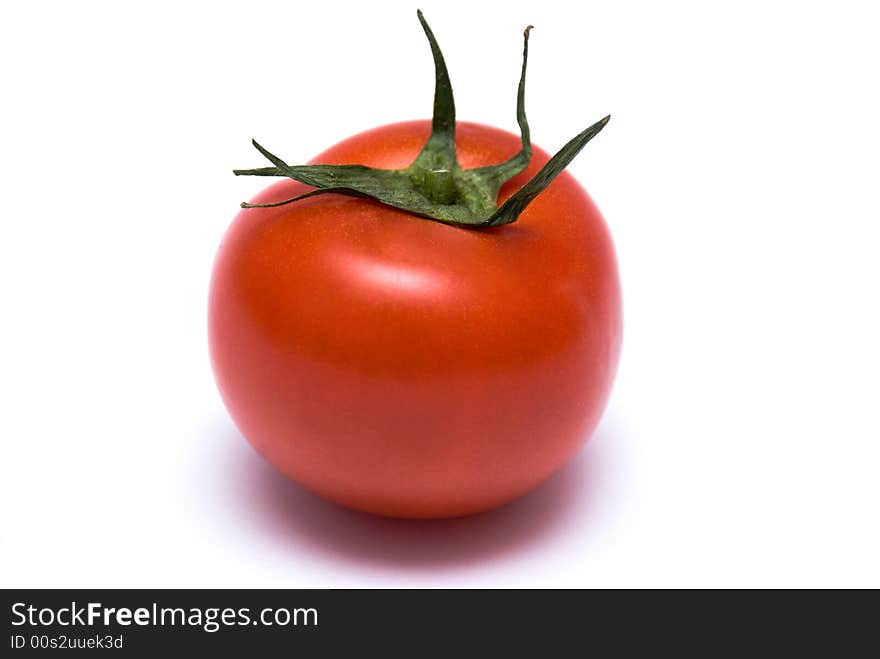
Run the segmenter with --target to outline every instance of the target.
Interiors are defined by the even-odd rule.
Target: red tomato
[[[601,416],[616,371],[621,340],[621,299],[612,239],[596,206],[572,176],[564,171],[513,224],[481,230],[459,228],[420,218],[369,200],[327,194],[282,207],[241,210],[224,238],[212,274],[209,310],[210,351],[221,394],[238,428],[260,454],[287,476],[318,495],[355,509],[394,517],[435,518],[467,515],[500,506],[532,490],[579,451]],[[332,164],[359,163],[381,168],[404,168],[415,159],[430,133],[428,120],[387,125],[349,138],[317,157],[314,162]],[[520,137],[494,128],[460,121],[456,141],[462,168],[499,163],[520,150]],[[286,178],[266,189],[254,203],[272,202],[306,192],[308,187]],[[501,188],[499,203],[535,174],[549,157],[537,147],[528,169]]]

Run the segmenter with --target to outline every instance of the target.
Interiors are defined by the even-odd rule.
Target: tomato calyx
[[[547,187],[591,139],[602,130],[611,117],[606,116],[576,136],[557,152],[539,172],[501,205],[496,204],[501,185],[527,168],[532,156],[530,133],[524,103],[529,34],[532,26],[525,28],[522,65],[517,96],[517,119],[521,134],[521,150],[506,161],[495,165],[463,170],[458,163],[455,146],[455,109],[453,91],[442,52],[420,9],[417,15],[430,45],[435,67],[435,91],[431,134],[420,153],[409,167],[399,170],[373,168],[362,165],[290,165],[252,139],[253,145],[273,166],[233,171],[237,175],[288,177],[315,188],[310,192],[278,202],[259,204],[241,203],[243,209],[281,206],[314,196],[331,193],[368,198],[424,218],[459,227],[474,228],[497,226],[515,222],[531,201]]]

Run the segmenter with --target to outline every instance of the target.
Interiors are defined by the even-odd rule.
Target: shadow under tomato
[[[565,467],[530,494],[500,509],[464,518],[425,521],[401,520],[380,517],[347,509],[319,498],[283,477],[248,447],[246,440],[231,426],[224,441],[228,451],[228,471],[224,474],[239,500],[234,507],[245,515],[249,523],[259,526],[259,531],[295,548],[318,552],[326,558],[405,568],[431,568],[454,567],[492,559],[518,552],[548,539],[554,532],[565,528],[567,517],[589,515],[592,502],[591,490],[601,469],[604,430],[601,424],[588,446]]]

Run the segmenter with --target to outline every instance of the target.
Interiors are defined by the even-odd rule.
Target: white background
[[[431,58],[410,2],[286,3],[5,3],[0,11],[0,135],[2,340],[0,344],[0,586],[276,586],[880,586],[880,400],[880,189],[879,40],[871,3],[529,2],[421,3],[447,56],[460,117],[516,130],[514,111],[523,26],[533,23],[527,104],[534,141],[550,151],[608,112],[613,121],[570,167],[603,209],[619,249],[626,317],[623,359],[611,404],[591,443],[565,470],[532,495],[496,513],[452,522],[410,523],[371,518],[319,501],[273,473],[236,433],[216,392],[206,352],[206,294],[213,254],[240,201],[253,195],[266,181],[233,178],[230,169],[264,164],[248,143],[253,136],[290,161],[303,161],[349,134],[383,123],[429,116],[433,90]]]

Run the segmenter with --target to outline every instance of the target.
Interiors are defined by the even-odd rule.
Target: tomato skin
[[[564,171],[512,225],[474,231],[440,224],[371,201],[335,195],[319,196],[282,207],[241,210],[225,236],[214,264],[209,303],[209,336],[212,364],[221,394],[236,425],[258,452],[284,474],[315,493],[346,506],[381,515],[410,518],[454,517],[485,511],[522,496],[551,475],[579,450],[599,420],[608,397],[618,361],[621,338],[621,299],[612,239],[596,206],[571,175]],[[429,135],[430,121],[413,121],[385,126],[351,137],[318,156],[313,162],[403,168],[413,161]],[[458,122],[457,143],[459,162],[465,169],[503,161],[519,150],[519,137],[491,127]],[[310,189],[286,178],[265,189],[253,202],[278,201]],[[502,188],[500,201],[516,190],[550,158],[536,147],[529,168]]]

